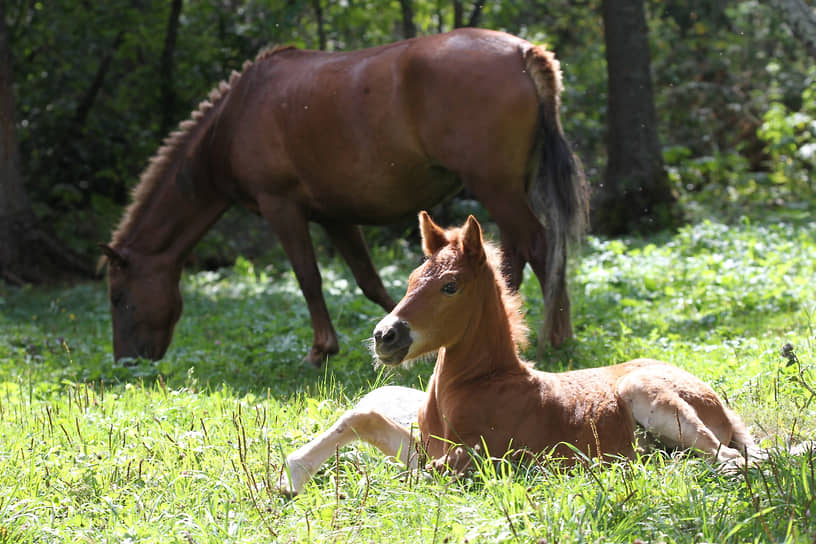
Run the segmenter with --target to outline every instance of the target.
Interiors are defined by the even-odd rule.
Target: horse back
[[[504,33],[475,29],[462,29],[451,33],[417,38],[370,49],[338,53],[286,49],[265,57],[248,68],[231,91],[211,140],[215,152],[224,154],[222,162],[243,193],[271,192],[301,201],[305,206],[329,214],[331,210],[369,222],[386,222],[432,205],[458,189],[462,180],[476,176],[523,180],[533,143],[538,101],[534,85],[524,68],[523,51],[532,44]]]

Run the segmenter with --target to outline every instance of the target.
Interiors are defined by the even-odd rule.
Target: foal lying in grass
[[[335,449],[359,438],[415,468],[417,461],[416,450],[422,448],[437,469],[464,470],[471,460],[468,448],[484,447],[494,457],[511,449],[534,452],[551,451],[557,456],[573,460],[577,449],[590,456],[634,456],[634,426],[639,424],[667,445],[694,449],[719,462],[739,464],[757,449],[741,418],[727,408],[711,388],[691,374],[669,364],[651,359],[638,359],[612,366],[559,373],[540,372],[519,358],[519,347],[527,340],[517,295],[509,291],[499,270],[500,252],[483,241],[480,224],[471,216],[463,227],[443,230],[423,211],[419,217],[426,261],[411,274],[406,295],[374,329],[375,354],[381,363],[392,366],[438,349],[434,371],[426,393],[403,387],[382,387],[365,396],[355,408],[345,413],[331,428],[288,456],[279,487],[285,494],[297,494]],[[416,420],[421,437],[415,440],[408,428]]]

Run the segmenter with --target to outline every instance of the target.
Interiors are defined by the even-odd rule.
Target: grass
[[[293,501],[278,496],[273,488],[284,455],[323,429],[375,384],[394,383],[421,387],[431,372],[430,362],[384,375],[372,367],[366,341],[383,311],[362,297],[344,265],[323,252],[324,287],[343,350],[320,372],[299,363],[312,340],[308,316],[296,283],[285,262],[277,260],[262,268],[242,259],[230,269],[184,275],[185,311],[164,361],[123,366],[112,364],[109,315],[102,282],[46,289],[0,287],[0,531],[0,542],[563,542],[811,542],[814,537],[814,454],[792,456],[781,450],[759,468],[726,475],[702,459],[680,452],[655,452],[636,462],[565,470],[551,467],[484,464],[471,476],[457,480],[433,474],[410,472],[365,445],[343,449]],[[576,339],[560,349],[547,348],[538,368],[553,370],[603,365],[639,356],[659,357],[708,380],[746,420],[765,446],[816,438],[814,355],[816,351],[816,223],[805,219],[703,223],[647,239],[587,239],[570,273]],[[417,242],[408,240],[373,249],[388,288],[399,298],[409,271],[420,261]],[[522,291],[533,330],[541,317],[541,295],[529,270]]]

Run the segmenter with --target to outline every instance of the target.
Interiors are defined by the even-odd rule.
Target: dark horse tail
[[[573,153],[563,133],[559,117],[561,82],[560,66],[552,53],[540,47],[532,46],[524,52],[524,60],[527,71],[535,84],[539,99],[536,145],[536,149],[533,153],[530,182],[528,193],[533,210],[544,220],[547,234],[547,263],[548,270],[544,292],[544,301],[548,317],[542,328],[542,336],[546,337],[552,330],[553,304],[568,304],[566,294],[566,264],[568,242],[580,237],[586,227],[588,219],[588,190],[580,163]],[[571,336],[571,331],[559,331],[562,338]],[[569,307],[558,310],[569,312]]]

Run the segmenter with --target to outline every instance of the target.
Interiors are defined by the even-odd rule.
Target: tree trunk
[[[400,0],[402,15],[403,37],[406,39],[412,38],[416,36],[416,30],[413,11],[412,0]]]
[[[592,224],[595,230],[608,235],[655,231],[674,225],[677,219],[676,200],[664,170],[660,145],[657,132],[657,124],[651,80],[649,46],[643,0],[603,0],[602,5],[608,77],[607,119],[607,142],[608,162],[603,183],[594,196]]]
[[[0,262],[0,276],[15,283],[22,282],[20,277],[23,252],[24,233],[34,224],[34,215],[28,198],[23,186],[23,181],[20,170],[19,152],[16,133],[15,106],[13,91],[11,56],[8,43],[4,3],[0,1],[0,196]]]
[[[789,26],[793,34],[805,47],[810,56],[816,59],[816,12],[801,0],[769,0],[769,4],[777,11],[781,12],[787,25]]]
[[[5,17],[5,3],[0,0],[0,278],[15,284],[21,284],[27,281],[43,281],[56,276],[62,277],[79,275],[87,277],[93,274],[93,268],[79,259],[40,229],[23,184],[16,131],[15,104],[13,89],[13,73]]]
[[[468,24],[469,27],[478,27],[480,23],[481,19],[482,10],[487,0],[475,0],[469,19]]]
[[[453,28],[459,28],[463,26],[463,8],[461,0],[453,0],[453,12],[454,10],[453,19]]]
[[[478,27],[480,23],[483,7],[487,0],[477,0],[473,3],[473,7],[466,25],[464,19],[464,8],[461,0],[453,0],[454,15],[453,28],[459,28],[464,26],[473,27]]]
[[[160,133],[163,137],[169,132],[175,123],[177,98],[175,90],[173,73],[174,69],[174,58],[182,5],[182,0],[173,0],[171,5],[164,45],[161,57],[161,67],[160,72],[161,84],[161,108],[162,112]]]
[[[327,46],[327,39],[324,26],[323,10],[322,9],[321,0],[313,0],[313,8],[317,22],[318,42],[318,48],[321,50],[326,50]]]

